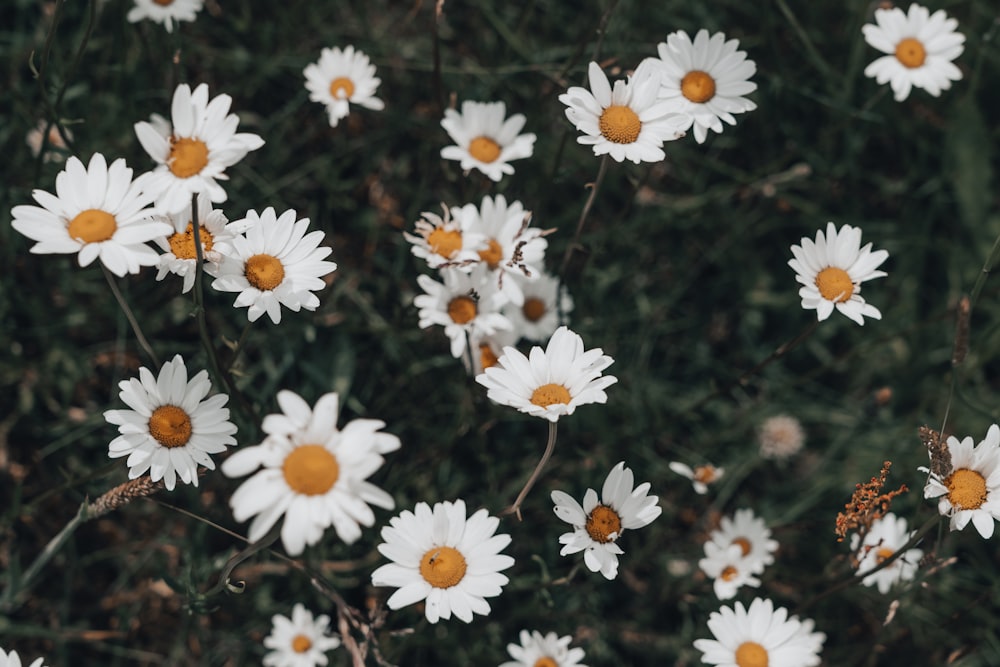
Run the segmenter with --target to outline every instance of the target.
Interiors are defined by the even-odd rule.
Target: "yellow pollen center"
[[[494,140],[485,136],[480,136],[471,140],[468,150],[470,155],[475,159],[484,163],[491,163],[498,159],[501,153],[501,146]]]
[[[703,466],[699,466],[694,469],[694,480],[706,484],[714,482],[716,478],[716,469],[710,465]]]
[[[556,404],[569,404],[572,398],[567,388],[560,384],[550,383],[538,387],[533,392],[529,402],[544,408]]]
[[[597,505],[591,512],[586,521],[585,528],[588,534],[594,541],[602,543],[608,543],[617,539],[621,532],[621,520],[619,515],[611,508],[604,505]]]
[[[730,565],[725,567],[719,576],[724,581],[730,581],[738,575],[738,571],[735,567]]]
[[[451,300],[448,305],[447,310],[448,314],[455,323],[460,324],[466,324],[474,319],[477,314],[477,307],[476,303],[471,297],[465,296],[459,296]]]
[[[642,124],[638,116],[630,107],[621,105],[613,105],[605,109],[601,115],[598,123],[601,134],[608,140],[615,143],[623,144],[634,143],[640,134]]]
[[[244,273],[249,283],[254,287],[262,291],[274,290],[284,279],[285,273],[282,263],[276,258],[267,254],[257,254],[246,260]]]
[[[178,259],[196,259],[197,256],[196,251],[193,230],[193,224],[189,223],[185,232],[178,232],[172,235],[168,240],[171,251]],[[199,224],[199,233],[204,251],[208,251],[212,249],[213,243],[211,233],[203,226]]]
[[[169,448],[184,446],[188,443],[192,434],[192,424],[189,416],[182,408],[172,405],[163,405],[154,410],[148,421],[149,432],[160,445]]]
[[[479,346],[480,354],[481,367],[485,370],[498,364],[498,358],[491,348],[488,344],[482,344]]]
[[[155,4],[162,6],[168,6],[172,4],[173,4],[174,0],[153,0]]]
[[[348,99],[353,95],[355,88],[353,81],[349,78],[345,77],[339,77],[332,80],[329,87],[329,91],[332,97],[336,99],[346,98]]]
[[[425,553],[420,562],[420,574],[428,583],[437,588],[445,589],[456,585],[463,579],[466,573],[467,565],[464,556],[457,550],[451,547],[443,546],[432,548]]]
[[[545,302],[540,299],[532,297],[525,299],[522,309],[524,316],[528,321],[535,322],[539,320],[545,315],[547,310]]]
[[[741,644],[735,651],[735,662],[738,667],[768,667],[769,663],[769,658],[767,650],[762,646],[755,642],[749,641]]]
[[[815,283],[822,297],[827,300],[842,303],[850,299],[854,289],[853,283],[848,273],[843,269],[836,267],[827,267],[818,273],[815,279]]]
[[[905,38],[896,45],[895,55],[899,62],[906,67],[911,69],[920,67],[924,64],[926,57],[926,51],[924,46],[918,39],[912,38]]]
[[[742,556],[747,556],[751,551],[751,542],[747,538],[743,537],[738,537],[732,540],[731,544],[739,545],[741,549]]]
[[[114,216],[102,210],[96,209],[87,209],[75,216],[69,223],[67,229],[69,236],[84,243],[96,243],[110,239],[114,234],[117,228],[116,220]]]
[[[311,649],[312,645],[312,641],[304,635],[299,634],[292,639],[291,646],[293,651],[297,653],[305,653]]]
[[[461,231],[449,230],[439,227],[429,234],[427,238],[427,242],[431,251],[445,258],[451,258],[456,252],[462,248],[462,236]]]
[[[487,264],[490,269],[496,269],[503,257],[503,250],[501,244],[494,239],[489,239],[487,249],[478,251],[480,259]]]
[[[167,163],[171,172],[179,178],[187,178],[198,174],[208,163],[208,149],[206,144],[199,139],[185,138],[174,138],[171,142],[171,148]]]
[[[882,547],[877,550],[876,555],[876,562],[881,563],[893,555],[894,551],[892,548]]]
[[[687,73],[683,78],[681,82],[681,92],[683,96],[693,103],[704,103],[709,101],[715,96],[716,90],[716,84],[714,79],[708,73],[698,70],[694,70]]]
[[[955,471],[945,479],[944,484],[948,489],[948,499],[952,506],[960,510],[967,510],[978,509],[987,499],[986,479],[978,471],[963,468]]]
[[[552,658],[547,656],[543,656],[536,661],[533,665],[533,667],[559,667],[559,664]]]
[[[287,484],[294,492],[304,495],[323,495],[334,486],[339,476],[339,467],[336,457],[322,445],[314,444],[299,445],[287,455],[282,466],[282,473]]]

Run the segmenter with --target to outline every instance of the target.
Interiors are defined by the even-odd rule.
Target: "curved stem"
[[[561,281],[565,282],[565,274],[573,253],[578,247],[583,228],[587,218],[593,206],[598,191],[602,182],[607,169],[609,155],[605,154],[601,160],[598,173],[593,183],[589,184],[590,192],[582,211],[572,240],[565,251],[558,275]]]
[[[518,520],[523,520],[520,511],[520,506],[535,483],[541,474],[542,470],[553,453],[557,435],[557,422],[549,422],[549,428],[548,439],[544,453],[539,461],[530,477],[515,500],[512,506],[505,510],[502,514],[516,514]]]
[[[157,368],[161,366],[160,361],[142,331],[138,321],[123,296],[110,272],[102,262],[101,267],[105,277],[112,292],[130,324],[140,346]]]

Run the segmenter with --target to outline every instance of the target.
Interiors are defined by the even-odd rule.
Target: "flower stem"
[[[519,521],[523,520],[520,511],[520,507],[529,492],[534,485],[541,473],[544,467],[553,453],[557,435],[557,422],[549,422],[549,428],[548,439],[545,450],[534,470],[515,500],[512,506],[505,510],[503,514],[516,514]]]
[[[579,248],[579,242],[582,232],[585,223],[593,206],[598,191],[602,182],[607,169],[609,155],[605,154],[601,160],[598,173],[593,183],[589,184],[590,192],[579,218],[573,239],[566,249],[560,268],[558,275],[561,281],[565,283],[566,277],[566,272],[574,251]]]
[[[161,363],[144,335],[140,326],[133,312],[124,298],[116,283],[114,278],[105,265],[101,263],[102,270],[112,292],[130,324],[136,337],[138,343],[143,350],[156,367],[160,367]]]

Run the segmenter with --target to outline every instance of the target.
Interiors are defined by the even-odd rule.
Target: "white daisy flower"
[[[38,157],[45,143],[46,149],[43,158],[43,162],[63,162],[68,147],[55,123],[50,125],[45,119],[41,119],[26,135],[25,140],[34,157]],[[63,130],[69,140],[73,141],[73,132],[65,126]],[[46,127],[49,131],[46,136]]]
[[[354,419],[338,431],[339,398],[335,392],[322,395],[313,409],[295,392],[284,390],[278,393],[277,400],[283,412],[266,416],[261,427],[267,435],[260,445],[238,449],[221,465],[222,472],[229,477],[245,476],[258,471],[235,491],[230,500],[235,519],[241,522],[255,516],[247,534],[251,543],[261,539],[284,514],[281,536],[286,550],[292,556],[301,554],[305,546],[317,544],[326,528],[332,526],[341,540],[350,545],[361,536],[361,526],[371,527],[376,520],[369,504],[388,509],[394,509],[394,501],[389,494],[365,480],[385,462],[382,455],[400,448],[399,438],[379,431],[386,425],[380,420]]]
[[[6,652],[0,647],[0,667],[22,667],[22,663],[20,657],[16,651],[12,650]],[[43,667],[44,658],[38,658],[26,667]]]
[[[908,532],[906,519],[889,512],[872,522],[862,541],[858,534],[853,534],[851,540],[851,549],[857,556],[858,563],[856,569],[862,573],[875,568],[906,544],[916,531]],[[877,586],[880,593],[886,594],[896,582],[913,580],[924,551],[917,549],[910,549],[884,568],[864,578],[861,583],[866,586]]]
[[[504,174],[514,174],[514,169],[509,163],[514,160],[531,157],[536,135],[531,133],[519,134],[526,121],[524,114],[515,114],[506,119],[506,108],[504,102],[485,103],[464,101],[460,113],[452,109],[446,109],[441,125],[457,145],[441,149],[441,158],[461,161],[461,168],[467,172],[475,167],[494,181],[499,182]]]
[[[553,631],[543,635],[538,631],[521,630],[519,637],[520,644],[510,643],[507,647],[508,652],[514,660],[503,663],[498,667],[587,667],[580,662],[585,656],[584,650],[578,647],[570,648],[572,637],[568,635],[560,637]]]
[[[618,381],[615,376],[602,376],[602,371],[615,361],[600,348],[584,351],[583,341],[579,335],[565,327],[561,327],[553,333],[544,352],[538,345],[532,348],[528,357],[512,347],[506,347],[496,366],[489,368],[476,377],[476,381],[488,389],[488,397],[495,402],[510,406],[528,414],[556,422],[561,416],[572,414],[578,406],[590,403],[604,403],[608,400],[604,389]]]
[[[308,65],[303,71],[310,101],[322,103],[326,106],[331,127],[336,127],[340,120],[348,116],[350,102],[372,110],[383,110],[384,102],[374,96],[381,80],[375,76],[376,67],[371,64],[368,56],[350,45],[342,50],[338,47],[322,49],[319,61]]]
[[[206,399],[211,387],[207,371],[201,370],[189,381],[184,359],[176,354],[172,360],[164,364],[157,376],[145,367],[139,368],[139,377],[119,382],[120,398],[132,409],[104,411],[105,420],[119,427],[120,435],[109,444],[109,458],[128,456],[129,478],[134,479],[149,471],[152,482],[162,479],[167,490],[174,490],[177,476],[184,483],[198,486],[198,465],[214,471],[215,465],[210,455],[225,451],[226,446],[237,444],[233,436],[238,428],[229,421],[228,398],[227,394],[216,394]]]
[[[618,555],[625,553],[616,543],[626,529],[636,529],[646,526],[659,516],[663,510],[657,505],[658,497],[647,495],[651,483],[646,482],[633,489],[633,472],[620,461],[609,473],[603,485],[600,502],[596,491],[588,488],[585,494],[582,506],[566,493],[556,490],[551,493],[555,513],[559,518],[573,526],[574,531],[560,536],[559,542],[564,545],[559,554],[564,556],[584,551],[584,563],[591,572],[599,572],[609,580],[616,578],[619,566]]]
[[[192,92],[188,84],[180,84],[175,90],[171,107],[172,126],[164,127],[160,119],[153,118],[151,122],[137,122],[133,128],[145,151],[160,165],[151,173],[150,182],[146,186],[156,198],[157,206],[167,213],[177,213],[190,203],[194,193],[207,192],[212,202],[219,203],[226,201],[228,195],[217,181],[228,179],[225,169],[239,162],[249,151],[258,149],[265,143],[257,134],[236,132],[239,121],[237,115],[228,113],[232,100],[229,95],[221,94],[209,101],[208,85],[201,84]]]
[[[988,539],[994,534],[995,520],[1000,520],[1000,426],[993,424],[989,428],[985,439],[976,446],[970,436],[960,441],[953,436],[948,437],[947,444],[951,459],[951,471],[943,478],[934,472],[930,474],[924,489],[924,498],[939,498],[938,508],[941,515],[950,517],[950,527],[951,531],[962,530],[971,521],[982,537]],[[925,468],[920,468],[924,473],[929,471]]]
[[[433,509],[426,503],[417,503],[413,512],[405,511],[390,520],[390,526],[383,527],[381,534],[384,542],[377,547],[382,554],[393,562],[380,567],[372,573],[372,585],[398,588],[387,600],[388,607],[394,610],[424,600],[426,618],[432,624],[453,615],[467,623],[472,622],[473,614],[488,615],[491,609],[485,598],[498,596],[510,579],[499,572],[514,565],[514,558],[498,553],[512,541],[507,534],[495,535],[500,519],[488,515],[487,509],[480,509],[467,519],[465,501],[435,503]]]
[[[266,313],[275,325],[281,322],[281,305],[295,312],[303,309],[313,311],[319,306],[319,299],[312,291],[323,289],[326,285],[322,277],[334,271],[338,266],[333,262],[323,260],[333,252],[330,247],[320,245],[326,235],[318,230],[306,233],[310,219],[296,220],[296,212],[290,209],[277,216],[272,206],[259,213],[250,209],[244,219],[231,223],[248,227],[245,235],[233,238],[228,247],[219,252],[224,256],[211,287],[220,291],[239,292],[233,307],[248,307],[248,321],[253,322]]]
[[[616,81],[613,88],[597,62],[591,62],[588,71],[591,91],[581,87],[572,87],[558,99],[567,106],[566,117],[584,134],[578,137],[578,143],[592,145],[595,155],[608,154],[618,162],[628,159],[636,163],[662,161],[666,156],[661,147],[664,142],[682,137],[687,118],[672,111],[670,102],[656,100],[660,83],[660,73],[653,67],[640,67],[628,81]]]
[[[430,268],[456,268],[469,272],[480,260],[480,251],[489,251],[484,233],[475,231],[473,227],[479,223],[478,216],[474,206],[470,204],[468,209],[464,207],[454,207],[450,209],[443,205],[444,218],[428,211],[421,213],[422,219],[415,222],[416,235],[403,231],[405,239],[412,244],[411,249],[414,256],[425,260]]]
[[[876,270],[889,256],[886,250],[872,251],[872,243],[860,246],[862,233],[860,228],[844,224],[838,232],[833,223],[829,222],[824,237],[823,230],[817,231],[815,242],[802,237],[802,246],[794,245],[790,248],[795,258],[787,263],[796,273],[796,280],[804,286],[799,289],[802,309],[816,310],[819,322],[827,319],[835,308],[843,314],[860,325],[864,325],[864,317],[881,319],[881,311],[866,302],[860,295],[860,283],[887,275],[884,271]]]
[[[95,152],[86,168],[76,156],[68,158],[65,169],[56,176],[56,195],[36,188],[31,195],[40,206],[24,205],[15,206],[11,211],[13,228],[37,243],[29,251],[36,254],[64,254],[77,253],[80,267],[89,266],[97,257],[114,275],[123,276],[127,273],[138,273],[142,266],[154,266],[158,261],[159,255],[145,243],[170,233],[172,228],[166,223],[153,219],[154,209],[146,207],[153,201],[146,189],[148,181],[142,177],[133,181],[132,172],[123,159],[118,159],[108,166],[103,155]]]
[[[685,477],[691,480],[695,492],[699,494],[705,494],[708,490],[708,485],[712,484],[721,479],[725,472],[724,468],[717,468],[709,463],[697,466],[693,468],[681,462],[670,462],[669,467],[672,471]]]
[[[898,7],[874,10],[877,25],[867,24],[862,27],[865,40],[869,45],[886,54],[869,64],[863,73],[874,78],[880,84],[890,83],[896,102],[905,100],[913,87],[923,88],[934,97],[951,87],[952,81],[962,80],[962,72],[951,62],[963,52],[965,36],[956,31],[958,21],[948,17],[943,9],[931,14],[927,8],[917,4],[911,4],[906,14]]]
[[[497,290],[495,282],[486,278],[485,267],[478,267],[468,274],[455,269],[442,269],[441,274],[444,282],[440,283],[425,275],[418,275],[417,280],[424,293],[414,297],[414,304],[419,310],[419,328],[427,328],[434,325],[442,326],[451,343],[451,353],[456,358],[463,356],[472,340],[477,340],[481,337],[494,335],[498,330],[508,330],[512,328],[511,322],[499,312],[504,299]]]
[[[718,529],[711,532],[709,539],[722,549],[735,545],[739,546],[744,559],[750,562],[752,572],[758,574],[774,562],[774,553],[780,544],[771,538],[771,531],[767,527],[763,519],[755,516],[751,508],[743,508],[736,511],[732,518],[723,516]]]
[[[713,589],[718,599],[723,600],[733,598],[741,586],[759,587],[761,582],[754,576],[754,561],[744,557],[741,547],[735,543],[725,547],[721,546],[710,540],[704,544],[705,557],[699,560],[699,568],[709,577],[713,579]]]
[[[127,15],[127,20],[132,23],[147,19],[163,25],[167,32],[172,32],[173,26],[173,21],[185,21],[192,22],[196,20],[197,13],[203,8],[204,0],[134,0],[134,6]]]
[[[523,303],[519,305],[508,304],[503,307],[502,312],[512,323],[515,331],[519,336],[536,343],[543,343],[548,341],[559,325],[560,316],[565,317],[574,309],[574,303],[566,288],[561,283],[559,279],[542,271],[535,280],[528,280],[515,274],[509,276],[518,284],[523,297]]]
[[[193,287],[196,276],[196,262],[197,256],[194,239],[192,211],[190,205],[179,213],[163,217],[173,226],[173,232],[170,236],[156,238],[155,242],[165,252],[160,255],[157,280],[162,280],[167,275],[172,273],[183,277],[182,293],[187,293]],[[199,231],[203,261],[207,263],[205,270],[211,272],[216,272],[224,252],[231,252],[230,244],[236,233],[232,227],[227,227],[227,219],[221,210],[214,210],[206,193],[202,193],[197,196]]]
[[[330,616],[324,615],[316,617],[301,604],[294,604],[291,618],[278,614],[272,615],[272,632],[262,641],[265,647],[273,650],[264,656],[263,663],[264,667],[314,667],[328,665],[328,659],[325,653],[340,646],[341,642],[338,637],[329,635]]]
[[[731,125],[737,124],[734,115],[756,109],[756,105],[744,96],[756,90],[757,85],[749,80],[756,72],[755,62],[746,58],[746,52],[738,50],[739,40],[727,40],[722,32],[710,36],[707,30],[701,29],[692,40],[684,30],[669,34],[666,42],[658,45],[659,58],[646,60],[659,66],[661,73],[659,100],[670,102],[670,110],[683,115],[687,119],[680,129],[685,131],[693,126],[695,138],[698,143],[704,142],[710,129],[717,133],[723,132],[723,121]]]
[[[786,609],[782,607],[775,609],[771,600],[755,598],[747,610],[739,601],[731,608],[724,606],[710,615],[708,626],[716,639],[696,639],[693,646],[703,653],[702,662],[727,667],[764,667],[768,665],[775,667],[816,667],[821,661],[819,654],[826,638],[825,634],[813,631],[814,624],[811,619],[799,620],[797,616],[789,617]]]
[[[501,355],[504,347],[515,344],[518,337],[516,333],[510,330],[502,330],[498,329],[492,335],[481,335],[469,338],[472,351],[472,368],[469,367],[468,355],[463,354],[461,358],[468,372],[473,376],[481,374],[487,368],[496,366]]]

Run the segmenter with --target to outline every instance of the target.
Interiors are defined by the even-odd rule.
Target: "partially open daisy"
[[[156,280],[161,280],[167,275],[172,273],[183,277],[183,293],[190,291],[195,281],[197,255],[194,238],[192,209],[190,205],[180,212],[165,217],[173,227],[173,233],[164,237],[158,237],[155,241],[164,252],[160,257]],[[224,252],[230,252],[230,242],[237,235],[233,227],[227,227],[227,219],[221,210],[214,210],[206,193],[200,193],[197,198],[199,229],[199,235],[202,246],[202,257],[208,271],[216,273]]]
[[[561,416],[572,414],[578,406],[590,403],[604,403],[608,400],[604,389],[618,381],[616,377],[602,375],[602,371],[613,363],[613,359],[598,348],[585,351],[581,336],[565,327],[560,327],[552,335],[545,350],[537,346],[532,348],[528,357],[512,347],[506,347],[496,366],[486,369],[483,374],[476,377],[476,381],[488,389],[488,397],[495,402],[510,406],[528,414],[556,422]]]
[[[273,650],[264,656],[263,663],[264,667],[316,667],[328,664],[327,651],[338,648],[342,642],[338,637],[329,635],[330,616],[324,615],[316,617],[301,604],[295,604],[290,618],[277,614],[272,617],[272,630],[270,635],[263,640],[263,646]]]
[[[26,134],[25,140],[31,151],[33,156],[37,157],[42,151],[44,146],[45,151],[43,158],[43,162],[64,162],[68,148],[57,125],[42,119]],[[69,140],[73,141],[73,134],[69,128],[63,127],[63,131]],[[46,135],[46,127],[48,130]]]
[[[715,638],[694,640],[694,647],[703,653],[702,662],[712,665],[721,665],[727,667],[781,667],[785,666],[814,667],[822,662],[819,655],[826,637],[823,633],[813,632],[814,623],[811,619],[799,620],[797,616],[789,617],[786,609],[782,607],[775,609],[771,600],[755,598],[747,609],[739,601],[731,608],[724,606],[710,615],[708,626]]]
[[[908,531],[906,519],[890,512],[874,520],[862,540],[858,534],[852,535],[851,548],[856,557],[858,573],[863,573],[877,567],[907,543],[915,531]],[[886,594],[895,583],[914,579],[923,551],[919,549],[909,549],[886,567],[864,578],[861,583],[866,586],[877,586],[880,593]]]
[[[501,311],[512,323],[518,335],[532,342],[541,343],[548,341],[559,325],[560,317],[566,317],[574,309],[574,301],[563,284],[555,277],[542,271],[533,281],[514,274],[508,278],[518,283],[524,300],[520,305],[508,304]]]
[[[748,507],[736,511],[732,518],[726,516],[721,519],[719,527],[710,534],[710,541],[715,543],[720,549],[726,549],[734,545],[740,546],[741,556],[751,564],[751,570],[755,573],[763,572],[766,566],[774,562],[774,553],[780,544],[771,538],[771,532],[762,518],[755,517],[753,510]]]
[[[927,8],[917,4],[910,4],[907,14],[897,7],[875,10],[876,25],[868,24],[861,27],[867,44],[886,54],[865,67],[864,75],[874,77],[880,85],[889,82],[897,101],[905,100],[913,87],[923,88],[933,96],[939,96],[941,91],[950,89],[952,82],[962,79],[962,72],[951,62],[963,52],[965,36],[956,31],[958,21],[948,17],[943,9],[930,14]]]
[[[866,302],[860,294],[862,282],[888,275],[884,271],[876,270],[888,257],[888,252],[884,250],[873,251],[871,242],[861,247],[862,232],[859,228],[844,224],[838,232],[833,223],[828,222],[825,237],[822,230],[817,231],[815,242],[807,238],[801,238],[802,246],[794,245],[790,248],[795,258],[787,262],[796,273],[796,280],[804,286],[799,289],[802,309],[816,310],[819,322],[827,319],[835,308],[861,326],[865,318],[881,319],[881,311]]]
[[[557,490],[551,493],[555,513],[559,518],[573,526],[574,531],[560,536],[559,542],[564,545],[559,554],[564,556],[584,551],[584,563],[591,572],[599,572],[610,581],[617,576],[619,567],[618,556],[625,552],[616,543],[626,529],[636,529],[646,526],[659,516],[663,510],[657,505],[658,497],[647,495],[651,483],[645,482],[634,488],[634,473],[621,462],[610,471],[603,485],[600,500],[595,490],[588,488],[585,494],[582,506],[568,494]]]
[[[105,411],[104,416],[109,423],[119,426],[120,435],[109,443],[109,457],[116,458],[126,456],[130,479],[135,479],[148,471],[153,482],[163,479],[166,489],[173,490],[178,476],[183,483],[198,485],[198,465],[214,471],[215,465],[210,455],[225,451],[227,445],[235,445],[236,426],[229,421],[228,396],[220,393],[206,398],[211,387],[207,372],[202,370],[189,380],[184,360],[179,354],[162,366],[157,377],[146,367],[139,368],[139,377],[120,382],[120,397],[131,409]]]
[[[989,428],[985,439],[975,446],[972,437],[966,437],[960,441],[953,436],[948,438],[947,445],[951,458],[951,467],[945,474],[931,473],[924,488],[924,498],[939,498],[938,506],[940,514],[950,517],[950,530],[963,530],[971,521],[982,537],[988,539],[994,534],[995,521],[1000,520],[1000,426],[993,424]]]
[[[371,64],[368,56],[349,45],[342,50],[338,47],[322,49],[319,61],[308,65],[303,71],[310,101],[322,103],[326,106],[331,127],[336,127],[340,120],[348,116],[351,103],[376,111],[384,109],[384,102],[374,95],[381,81],[376,75],[376,67]]]
[[[514,160],[531,157],[536,136],[530,133],[519,134],[526,121],[524,114],[515,114],[506,119],[505,102],[484,103],[464,101],[460,112],[447,108],[441,125],[457,145],[445,147],[441,151],[441,158],[451,160],[460,160],[462,170],[477,169],[494,181],[500,181],[504,174],[514,174],[514,169],[509,163]]]
[[[300,555],[306,546],[318,543],[325,529],[332,526],[341,540],[351,544],[361,536],[361,526],[373,526],[375,518],[369,504],[392,510],[395,501],[385,491],[366,481],[384,462],[382,455],[400,448],[398,437],[379,431],[386,425],[380,420],[356,419],[337,430],[339,402],[337,393],[324,394],[313,408],[294,392],[283,390],[276,396],[283,413],[265,416],[262,427],[267,436],[260,445],[240,448],[221,465],[222,472],[229,477],[240,477],[258,471],[235,491],[230,500],[235,519],[240,522],[255,517],[249,528],[248,538],[252,543],[262,538],[283,514],[285,518],[281,531],[283,544],[290,555]]]
[[[180,84],[175,90],[171,107],[172,124],[165,127],[157,118],[150,122],[137,122],[134,127],[137,137],[145,150],[159,165],[151,174],[147,187],[155,197],[159,208],[168,213],[177,213],[190,203],[193,194],[207,192],[212,202],[219,203],[226,201],[228,195],[217,181],[229,179],[224,170],[238,162],[250,151],[261,147],[265,143],[257,134],[236,132],[239,121],[237,115],[228,113],[232,100],[229,95],[221,94],[209,101],[208,85],[200,84],[193,92],[188,84]]]
[[[424,259],[431,268],[457,268],[469,272],[480,260],[480,251],[490,251],[484,234],[472,228],[478,224],[478,216],[473,205],[467,205],[472,208],[458,207],[449,208],[442,204],[443,217],[430,212],[421,212],[421,219],[415,222],[416,235],[403,231],[405,239],[412,244],[411,249],[414,256]]]
[[[445,334],[449,337],[451,353],[456,358],[463,356],[471,342],[483,336],[491,336],[499,330],[509,330],[513,326],[499,311],[504,301],[493,280],[487,278],[485,267],[478,267],[470,273],[464,273],[456,269],[444,269],[440,272],[444,282],[440,283],[425,275],[418,276],[417,280],[424,293],[416,296],[413,303],[419,310],[419,328],[426,328],[436,325],[443,326]]]
[[[36,254],[78,254],[79,266],[87,266],[99,257],[104,266],[118,276],[139,272],[142,266],[154,266],[158,261],[158,254],[145,243],[170,233],[172,228],[167,223],[153,219],[154,209],[147,207],[153,199],[145,190],[146,178],[132,179],[132,172],[123,159],[118,159],[108,166],[103,155],[95,152],[86,168],[75,156],[68,159],[64,170],[56,176],[56,195],[43,190],[33,190],[32,197],[42,206],[28,205],[15,206],[11,211],[13,228],[37,243],[29,251]]]
[[[248,318],[251,323],[266,313],[274,324],[281,323],[281,305],[297,313],[300,309],[315,310],[319,305],[319,299],[312,291],[323,289],[326,285],[322,277],[337,269],[336,263],[323,259],[331,254],[332,248],[319,245],[326,235],[318,230],[306,233],[310,219],[296,220],[296,212],[290,209],[277,216],[272,206],[259,213],[250,209],[244,219],[231,223],[248,227],[245,234],[232,239],[229,246],[220,252],[224,257],[211,287],[226,292],[239,292],[233,307],[248,307]]]
[[[578,647],[570,648],[572,637],[568,635],[560,637],[553,631],[543,635],[538,631],[521,630],[519,637],[520,644],[510,643],[507,647],[508,652],[514,660],[503,663],[498,667],[587,667],[580,662],[585,656],[584,650]]]
[[[390,525],[380,531],[384,542],[378,545],[378,551],[393,562],[380,567],[372,573],[372,585],[398,587],[386,603],[393,610],[424,600],[426,619],[432,623],[455,616],[465,622],[472,622],[473,614],[488,615],[491,609],[485,598],[498,596],[509,579],[499,572],[514,565],[514,558],[498,553],[512,541],[508,534],[495,535],[500,519],[490,516],[485,508],[466,518],[466,506],[463,500],[436,503],[433,509],[425,503],[417,503],[413,512],[405,511],[390,520]]]
[[[688,119],[681,129],[686,130],[693,126],[696,142],[704,143],[709,129],[720,134],[723,130],[723,121],[731,125],[737,124],[734,115],[755,109],[757,105],[744,96],[756,90],[757,85],[749,80],[756,71],[755,62],[746,58],[746,52],[738,50],[739,40],[727,40],[722,32],[709,36],[708,30],[700,29],[692,41],[686,32],[678,31],[668,35],[666,42],[658,45],[658,58],[645,61],[657,63],[661,72],[659,99],[669,101],[671,111],[682,114]]]
[[[134,0],[134,6],[127,15],[127,20],[132,23],[147,19],[163,25],[167,32],[172,32],[174,21],[185,21],[192,22],[196,20],[197,13],[203,8],[204,0]]]
[[[583,134],[577,138],[579,144],[592,145],[595,155],[609,154],[616,161],[630,160],[636,163],[661,161],[666,157],[661,147],[664,142],[682,137],[687,118],[672,111],[670,103],[657,100],[660,82],[659,72],[653,67],[640,68],[631,79],[616,81],[613,88],[597,62],[591,62],[588,71],[591,91],[581,87],[572,87],[558,99],[567,106],[566,116]]]
[[[740,546],[736,544],[732,544],[727,547],[723,547],[710,540],[704,544],[705,557],[699,560],[699,568],[709,577],[713,579],[713,589],[718,599],[723,600],[733,598],[741,586],[759,587],[761,582],[755,576],[754,562],[745,557]]]
[[[724,468],[718,468],[709,463],[696,466],[692,468],[686,464],[679,462],[670,462],[669,467],[672,471],[689,479],[696,493],[701,494],[707,493],[708,486],[721,479],[724,474]]]
[[[22,667],[21,659],[17,652],[13,650],[6,652],[0,647],[0,667]],[[38,658],[26,667],[43,667],[44,658]]]

